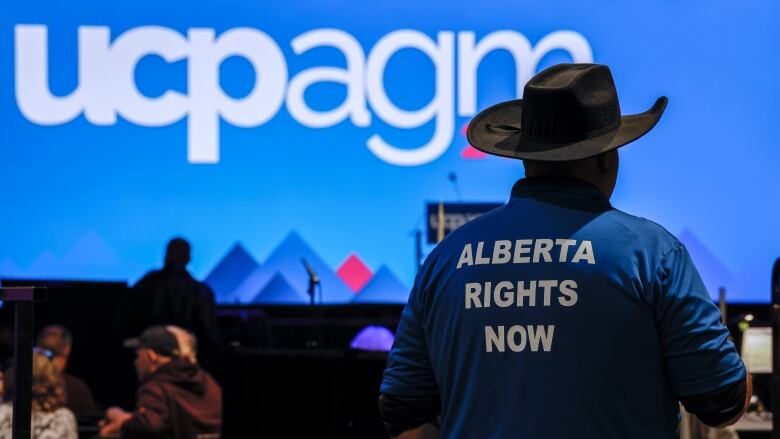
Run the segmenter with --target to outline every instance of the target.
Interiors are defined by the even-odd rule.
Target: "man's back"
[[[122,437],[147,436],[151,434],[163,435],[167,434],[176,439],[194,439],[198,434],[211,433],[219,433],[221,426],[221,390],[213,378],[197,366],[182,360],[175,360],[162,366],[141,384],[137,397],[137,409],[133,414],[133,418],[122,426]]]
[[[94,416],[98,413],[98,409],[91,391],[85,381],[78,377],[66,372],[62,373],[65,389],[66,407],[74,413],[77,419],[87,418]]]
[[[142,316],[138,317],[138,328],[132,328],[136,332],[156,324],[172,324],[189,328],[195,325],[202,307],[206,306],[213,296],[206,286],[197,281],[185,269],[172,269],[167,267],[160,270],[155,270],[148,273],[134,285],[131,291],[132,299],[143,304],[145,311]]]
[[[703,394],[745,378],[744,369],[683,246],[660,226],[615,210],[596,188],[577,180],[554,178],[523,179],[515,186],[510,203],[458,229],[435,249],[420,273],[402,319],[382,386],[382,394],[412,396],[440,393],[442,423],[440,437],[593,438],[648,438],[675,437],[679,397]]]
[[[214,294],[207,285],[193,278],[186,269],[166,267],[161,270],[155,270],[148,273],[132,287],[129,293],[127,305],[123,309],[119,322],[123,336],[130,337],[153,325],[176,325],[193,332],[198,339],[201,361],[207,362],[217,354],[221,348],[221,342],[219,338],[215,314]]]

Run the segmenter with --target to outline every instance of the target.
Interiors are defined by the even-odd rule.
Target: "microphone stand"
[[[322,329],[319,323],[319,316],[315,308],[316,302],[316,291],[319,287],[320,297],[320,304],[322,304],[322,287],[319,278],[313,268],[308,263],[302,256],[301,261],[306,270],[309,277],[309,282],[307,292],[310,297],[310,303],[309,308],[311,331],[311,338],[307,343],[307,347],[318,348],[322,348],[323,344]]]
[[[322,297],[322,289],[320,281],[318,277],[310,275],[307,292],[310,297],[309,309],[311,333],[311,338],[307,343],[307,347],[316,348],[322,348],[323,342],[322,328],[319,319],[319,314],[316,305],[316,292],[318,288],[320,292],[320,297]]]

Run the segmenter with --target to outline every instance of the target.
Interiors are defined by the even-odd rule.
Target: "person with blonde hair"
[[[67,369],[73,345],[73,337],[71,333],[66,327],[59,325],[47,325],[38,334],[36,346],[52,353],[52,362],[57,370],[61,373],[64,385],[66,401],[66,407],[76,415],[77,419],[88,418],[98,413],[98,408],[88,384],[81,378],[68,372]]]
[[[62,377],[51,360],[52,355],[49,351],[36,350],[33,355],[32,398],[32,439],[78,439],[78,434],[75,416],[65,405],[65,391]],[[5,401],[0,407],[0,438],[10,438],[13,414],[12,400],[14,391],[13,384],[13,370],[5,375]]]

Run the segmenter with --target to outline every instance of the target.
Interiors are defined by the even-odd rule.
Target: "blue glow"
[[[499,158],[463,159],[466,141],[460,132],[472,115],[458,112],[463,76],[457,73],[462,40],[472,31],[477,42],[496,31],[512,31],[534,46],[559,31],[573,31],[585,41],[594,61],[612,66],[624,114],[645,111],[660,94],[670,96],[668,111],[654,131],[621,151],[621,175],[612,204],[628,212],[658,221],[687,244],[713,296],[725,285],[729,301],[768,301],[771,263],[780,251],[780,188],[776,178],[780,158],[775,125],[780,116],[780,88],[776,84],[780,38],[778,2],[731,3],[648,1],[635,2],[571,1],[509,3],[496,1],[375,2],[290,0],[283,7],[271,2],[193,0],[113,2],[91,1],[75,2],[10,2],[0,17],[0,58],[4,60],[0,84],[0,119],[4,140],[0,148],[0,183],[6,210],[0,230],[0,277],[137,280],[147,269],[160,265],[164,243],[176,234],[193,242],[193,273],[204,279],[239,242],[249,256],[236,270],[246,277],[219,294],[223,301],[251,301],[281,273],[267,293],[282,301],[305,302],[305,275],[294,252],[277,251],[292,234],[336,284],[323,292],[337,303],[353,299],[334,274],[352,252],[383,278],[367,285],[392,286],[397,301],[403,301],[414,274],[414,229],[422,228],[425,201],[456,201],[456,193],[446,176],[455,171],[464,201],[504,202],[514,181],[523,175],[520,163]],[[430,141],[438,128],[433,117],[407,128],[376,111],[377,89],[360,98],[370,119],[365,122],[358,113],[323,128],[300,122],[285,101],[264,121],[258,122],[260,111],[234,112],[253,119],[246,127],[226,113],[193,125],[199,134],[213,122],[218,129],[218,164],[189,164],[188,151],[197,141],[209,142],[209,136],[188,136],[191,114],[145,127],[122,109],[114,122],[101,121],[121,99],[118,94],[134,92],[118,82],[127,75],[148,99],[163,98],[168,91],[187,98],[201,85],[188,83],[188,69],[196,61],[187,53],[198,33],[211,28],[218,37],[244,27],[262,31],[277,45],[285,62],[288,96],[292,78],[315,67],[347,68],[346,56],[334,47],[315,47],[298,55],[290,43],[302,34],[319,29],[336,29],[354,38],[369,65],[378,43],[401,28],[418,31],[442,52],[448,34],[452,37],[452,51],[441,56],[454,62],[449,91],[453,138],[442,155],[414,166],[397,166],[366,147],[373,134],[402,150],[412,150]],[[48,72],[48,87],[54,96],[69,97],[78,84],[91,108],[63,122],[34,122],[35,114],[52,116],[54,104],[23,113],[16,90],[22,87],[13,45],[20,45],[20,31],[35,33],[34,25],[44,25],[48,33],[48,70],[32,61],[30,72]],[[95,45],[100,31],[109,31],[112,48],[128,33],[154,25],[181,37],[184,53],[170,63],[154,53],[142,57],[131,74],[121,70],[118,50],[92,70],[108,84],[103,92],[90,78],[79,79],[79,25]],[[394,54],[385,65],[383,89],[400,110],[413,111],[425,106],[437,93],[436,65],[429,56],[409,47]],[[477,71],[475,110],[515,96],[515,64],[507,51],[499,50],[485,56]],[[256,78],[260,85],[274,82],[269,55],[264,52],[263,70],[258,73],[244,57],[230,56],[214,70],[226,98],[241,100],[250,95]],[[303,93],[307,106],[313,111],[332,111],[348,97],[345,85],[319,82]],[[572,50],[551,50],[541,58],[535,70],[573,58]],[[152,48],[178,47],[176,42],[156,38]],[[254,289],[234,290],[254,273]],[[384,290],[373,292],[370,301],[387,299]],[[261,273],[269,259],[275,271]],[[257,106],[269,105],[271,90]],[[151,111],[143,110],[140,117],[154,118]]]

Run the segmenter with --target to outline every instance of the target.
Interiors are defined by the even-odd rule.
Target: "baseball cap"
[[[178,342],[176,336],[171,332],[167,330],[165,326],[153,326],[148,328],[138,337],[128,339],[124,341],[125,348],[144,348],[152,350],[161,355],[172,357],[177,355],[179,350]]]

